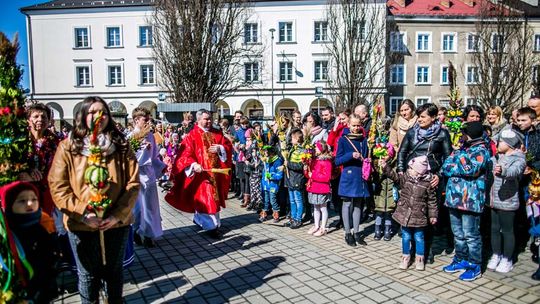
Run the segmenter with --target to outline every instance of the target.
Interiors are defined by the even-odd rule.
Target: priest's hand
[[[105,231],[115,226],[119,221],[116,217],[112,216],[110,216],[108,217],[102,221],[101,222],[100,226],[99,224],[99,229],[103,231]]]
[[[213,144],[209,147],[208,151],[211,153],[218,153],[220,149],[219,150],[219,145]]]
[[[193,166],[193,170],[197,173],[201,173],[202,171],[202,166],[200,164],[196,163],[194,163]]]

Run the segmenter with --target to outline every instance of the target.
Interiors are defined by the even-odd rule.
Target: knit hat
[[[464,134],[468,135],[471,140],[473,139],[477,139],[482,137],[484,133],[484,128],[481,122],[477,121],[473,122],[467,122],[464,126],[462,130],[463,134]]]
[[[524,139],[523,135],[522,134],[511,129],[505,129],[500,132],[500,136],[499,139],[504,142],[509,146],[514,149],[519,149],[523,143]]]
[[[11,213],[12,212],[11,208],[14,203],[16,198],[18,194],[25,190],[31,190],[35,193],[38,198],[38,202],[40,199],[40,193],[36,187],[32,183],[20,181],[16,181],[5,185],[0,188],[0,196],[1,206],[3,210],[7,213]]]
[[[412,159],[408,162],[408,167],[419,174],[419,175],[423,175],[427,173],[430,169],[429,161],[428,160],[427,156],[423,155],[424,156],[419,156]]]

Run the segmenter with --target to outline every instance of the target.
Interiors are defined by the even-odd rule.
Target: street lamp
[[[271,34],[271,103],[272,107],[271,114],[272,118],[275,114],[274,107],[274,74],[273,76],[274,68],[274,59],[273,55],[274,35],[275,30],[274,28],[270,28],[269,30]]]

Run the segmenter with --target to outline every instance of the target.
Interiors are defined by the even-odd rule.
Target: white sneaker
[[[499,255],[494,255],[496,254],[492,255],[487,265],[487,269],[493,271],[495,271],[501,260],[501,256]]]
[[[499,264],[495,270],[497,272],[503,273],[507,273],[509,272],[513,269],[513,265],[512,260],[510,260],[506,258],[502,258]]]

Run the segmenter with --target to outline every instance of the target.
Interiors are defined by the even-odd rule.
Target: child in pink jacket
[[[315,156],[306,175],[309,179],[307,185],[308,199],[309,203],[313,205],[314,215],[314,226],[307,233],[317,236],[324,236],[327,232],[328,211],[327,207],[331,199],[331,189],[330,182],[332,175],[332,156],[328,144],[324,141],[318,141],[315,146]]]

